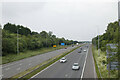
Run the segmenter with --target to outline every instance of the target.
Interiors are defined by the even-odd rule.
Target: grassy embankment
[[[100,52],[100,56],[98,56],[98,49],[97,51],[96,47],[92,46],[92,50],[94,59],[95,60],[95,64],[96,72],[99,79],[100,77],[100,75],[97,65],[98,64],[101,74],[102,78],[114,78],[118,78],[117,73],[118,75],[118,71],[116,70],[111,70],[110,73],[110,77],[109,77],[107,67],[107,63],[106,52],[104,51],[105,52],[101,51]]]
[[[10,54],[9,56],[9,54],[5,56],[2,57],[2,64],[3,64],[15,61],[19,60],[33,56],[41,54],[52,51],[55,51],[53,50],[64,48],[66,46],[58,46],[55,48],[51,47],[47,48],[43,48],[35,50],[28,50],[24,52],[20,52],[19,54]]]

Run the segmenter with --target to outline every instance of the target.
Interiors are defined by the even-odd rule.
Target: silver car
[[[64,57],[60,59],[60,63],[64,63],[68,60]]]
[[[83,50],[85,52],[88,50]]]
[[[81,67],[77,64],[79,63],[74,63],[72,67],[72,70],[79,70],[80,68]]]

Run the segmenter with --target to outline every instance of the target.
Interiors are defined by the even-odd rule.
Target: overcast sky
[[[67,39],[77,40],[79,41],[86,40],[90,40],[98,34],[98,33],[103,34],[105,31],[107,27],[108,23],[113,22],[118,20],[118,0],[28,0],[16,0],[19,2],[14,2],[14,0],[3,0],[2,7],[2,25],[7,23],[8,22],[25,26],[29,28],[33,31],[40,32],[44,30],[45,31],[51,31],[58,37],[64,37]]]

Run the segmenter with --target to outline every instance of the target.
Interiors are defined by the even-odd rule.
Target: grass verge
[[[94,59],[96,72],[97,73],[97,77],[100,78],[100,74],[97,66],[95,55],[93,45],[92,47],[93,57]]]
[[[30,78],[37,73],[49,66],[60,59],[61,58],[75,50],[79,48],[81,46],[79,46],[73,49],[63,53],[52,58],[34,67],[30,68],[27,70],[16,75],[11,78],[15,78],[13,79],[21,77],[19,80],[22,80],[20,79],[23,78],[22,79],[26,80]],[[22,78],[21,75],[22,76],[23,76]],[[26,74],[28,75],[25,75]]]
[[[66,47],[64,46],[58,46],[55,48],[51,47],[47,48],[43,48],[36,50],[28,50],[24,52],[20,52],[19,54],[8,54],[7,56],[3,56],[2,59],[2,64],[4,64],[16,61],[26,58],[38,55],[48,52],[53,51],[57,49],[60,49]]]
[[[104,51],[105,52],[101,51],[100,52],[100,56],[98,56],[98,49],[97,51],[96,47],[92,46],[92,50],[95,63],[96,72],[99,79],[100,77],[101,79],[100,75],[97,65],[98,64],[101,74],[102,78],[103,78],[118,78],[117,74],[118,76],[118,71],[116,70],[111,70],[110,73],[110,77],[109,77],[107,67],[107,63],[106,52]]]

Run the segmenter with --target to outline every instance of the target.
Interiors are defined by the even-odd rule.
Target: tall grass
[[[93,55],[95,62],[96,72],[98,76],[98,78],[100,78],[100,74],[101,72],[102,79],[103,78],[118,78],[118,71],[116,70],[111,70],[110,72],[110,76],[108,75],[107,64],[106,52],[105,51],[101,51],[100,49],[100,55],[98,55],[98,49],[97,51],[96,47],[92,46]],[[99,74],[99,71],[97,65],[98,64],[100,71],[100,72]]]

